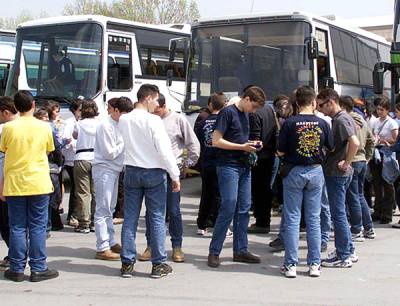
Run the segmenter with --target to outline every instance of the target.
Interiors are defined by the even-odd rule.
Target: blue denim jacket
[[[398,177],[400,174],[399,164],[396,158],[396,154],[391,147],[383,147],[379,149],[379,151],[383,155],[382,170],[382,176],[385,181],[390,184],[394,183],[394,182]]]

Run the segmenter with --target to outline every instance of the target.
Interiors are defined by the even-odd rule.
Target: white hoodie
[[[81,160],[92,161],[94,158],[94,150],[96,130],[97,126],[99,122],[96,118],[88,118],[81,120],[77,121],[74,131],[78,133],[76,145],[76,151],[75,160]],[[78,152],[81,150],[92,150],[89,152]]]

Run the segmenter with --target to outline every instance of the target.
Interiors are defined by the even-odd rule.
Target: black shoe
[[[59,275],[58,270],[48,269],[47,270],[40,272],[31,272],[30,281],[33,282],[38,282],[51,279],[57,278]]]
[[[121,277],[126,278],[132,278],[130,277],[134,276],[134,263],[127,264],[123,263],[122,262],[122,266],[120,270],[121,274]]]
[[[162,264],[153,264],[151,273],[151,277],[154,278],[160,278],[168,275],[169,274],[173,271],[171,266],[165,263],[160,263]]]
[[[219,267],[220,263],[220,261],[219,256],[215,255],[208,255],[208,266],[214,268],[215,268]]]
[[[373,222],[377,222],[381,220],[381,216],[377,214],[373,213],[371,216],[371,218]]]
[[[7,269],[4,273],[4,277],[12,281],[17,282],[21,282],[23,281],[25,277],[24,273],[14,272],[9,269]]]
[[[284,249],[284,245],[282,240],[278,237],[277,238],[269,243],[269,245],[272,249],[273,252],[277,252],[285,250]]]
[[[381,224],[388,224],[392,222],[392,219],[386,218],[381,218],[380,223]]]
[[[53,226],[52,226],[51,230],[54,231],[58,231],[64,229],[64,226],[61,222],[61,224]]]
[[[259,256],[247,251],[248,252],[234,254],[233,256],[233,260],[234,262],[253,263],[260,263],[261,261]]]
[[[270,231],[270,227],[268,226],[260,226],[255,223],[251,225],[250,225],[247,230],[248,233],[261,234],[268,234]]]

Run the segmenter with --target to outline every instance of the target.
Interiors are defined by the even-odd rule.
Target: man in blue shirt
[[[251,174],[250,165],[252,160],[250,153],[254,153],[257,149],[262,147],[261,142],[249,142],[249,135],[250,133],[248,113],[254,112],[265,104],[266,96],[262,89],[254,86],[247,89],[239,101],[223,109],[219,114],[216,122],[212,140],[213,146],[219,148],[217,155],[217,173],[221,199],[220,207],[209,249],[208,266],[216,268],[220,265],[219,255],[222,249],[228,227],[233,219],[233,260],[238,262],[255,263],[260,263],[260,258],[256,255],[252,254],[248,250],[247,228],[249,219],[249,211],[251,204]]]

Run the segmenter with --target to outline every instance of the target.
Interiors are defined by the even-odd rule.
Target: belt
[[[89,148],[91,149],[80,149],[76,151],[76,154],[86,152],[94,152],[94,148]]]

